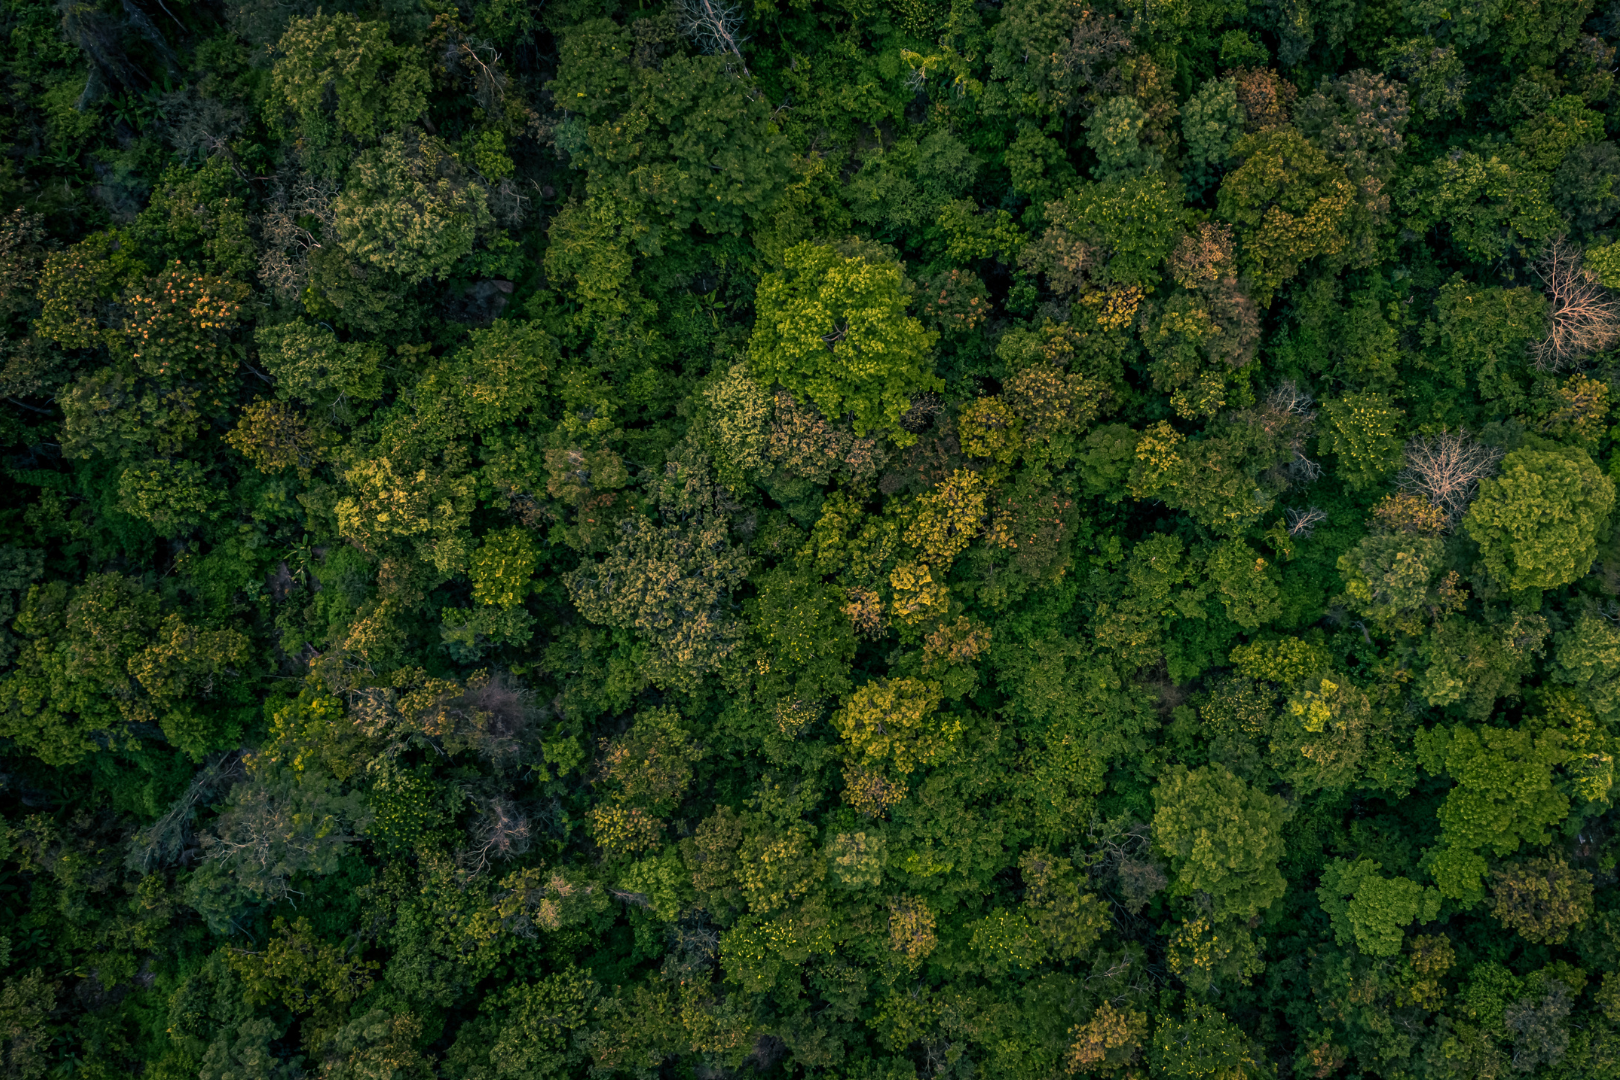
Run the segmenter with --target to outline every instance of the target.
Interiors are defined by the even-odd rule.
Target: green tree
[[[1140,104],[1129,95],[1119,95],[1105,102],[1091,114],[1088,120],[1088,145],[1097,156],[1099,164],[1098,179],[1157,168],[1162,164],[1162,157],[1142,144],[1142,130],[1147,117]]]
[[[342,250],[356,261],[396,275],[407,284],[445,276],[456,262],[472,252],[478,233],[492,223],[485,190],[479,182],[468,177],[442,140],[409,130],[384,136],[379,146],[363,151],[352,164],[344,191],[333,203],[334,223]]]
[[[752,562],[744,550],[731,546],[723,520],[679,526],[636,523],[600,563],[591,559],[563,579],[577,608],[591,622],[637,631],[649,657],[648,673],[656,679],[682,683],[725,668],[740,646],[742,629],[730,609],[732,591],[744,579]]]
[[[601,990],[591,976],[571,966],[533,982],[512,984],[487,998],[489,1011],[463,1027],[443,1062],[446,1074],[460,1080],[540,1080],[571,1075],[583,1062],[583,1051],[573,1034],[586,1029]]]
[[[1083,185],[1046,207],[1047,228],[1038,242],[1027,247],[1019,263],[1044,272],[1057,284],[1057,271],[1089,248],[1094,250],[1084,277],[1101,286],[1150,286],[1158,280],[1158,270],[1178,240],[1185,213],[1176,194],[1159,174],[1123,177]]]
[[[1615,498],[1614,484],[1580,447],[1554,447],[1547,449],[1520,448],[1504,457],[1499,478],[1481,480],[1479,493],[1462,522],[1466,531],[1480,546],[1482,562],[1488,573],[1510,590],[1558,588],[1586,574],[1596,557],[1598,539],[1607,527]]]
[[[1430,598],[1429,588],[1445,558],[1445,543],[1437,538],[1409,535],[1367,536],[1338,559],[1338,569],[1346,584],[1346,591],[1358,611],[1385,625],[1392,625],[1418,611]]]
[[[961,732],[961,721],[952,716],[939,714],[940,692],[938,684],[908,677],[868,683],[854,691],[845,707],[834,716],[834,725],[853,751],[871,761],[891,761],[897,770],[905,774],[942,758]]]
[[[121,707],[138,699],[137,685],[129,671],[129,662],[148,644],[158,623],[158,599],[134,580],[115,574],[100,574],[74,587],[58,580],[30,588],[14,626],[24,640],[15,668],[0,684],[0,731],[51,765],[68,765],[105,746],[132,747],[139,745],[129,726],[131,719]]]
[[[584,138],[570,152],[574,165],[587,173],[586,190],[593,201],[618,203],[627,215],[643,222],[643,250],[656,250],[664,228],[678,234],[695,223],[711,234],[736,233],[763,222],[790,178],[788,147],[772,120],[772,108],[751,79],[722,55],[669,55],[656,64],[646,62],[635,40],[636,30],[599,18],[576,23],[561,37],[556,80],[549,87],[558,104],[579,116]]]
[[[319,408],[330,409],[340,418],[353,415],[354,404],[377,400],[383,393],[382,364],[386,353],[380,344],[356,341],[341,342],[330,328],[301,318],[275,325],[262,325],[254,332],[261,364],[276,381],[277,394]]]
[[[756,302],[759,314],[749,343],[749,362],[759,379],[784,385],[794,394],[808,399],[828,418],[852,413],[856,432],[891,431],[902,443],[908,437],[896,427],[915,394],[942,386],[932,372],[931,352],[938,336],[907,313],[912,294],[902,266],[871,244],[852,247],[803,243],[786,252],[783,269],[767,275],[759,285]]]
[[[1183,1021],[1169,1016],[1161,1017],[1149,1045],[1149,1060],[1158,1075],[1168,1080],[1256,1080],[1274,1075],[1274,1070],[1245,1034],[1220,1013],[1196,1008]]]
[[[1153,820],[1155,846],[1171,860],[1172,891],[1180,896],[1209,895],[1217,917],[1248,919],[1270,907],[1286,891],[1286,882],[1276,866],[1284,852],[1283,827],[1290,815],[1282,799],[1256,790],[1221,764],[1190,770],[1180,765],[1170,770],[1152,790],[1156,809]]]
[[[1335,475],[1357,491],[1374,488],[1398,471],[1403,463],[1403,445],[1400,434],[1405,413],[1376,390],[1349,394],[1323,404],[1321,428],[1318,435],[1318,445],[1321,452],[1337,455]]]
[[[1200,194],[1214,182],[1216,176],[1225,171],[1237,140],[1243,135],[1244,117],[1232,79],[1212,79],[1205,82],[1181,108],[1182,138],[1186,151],[1185,166],[1193,193]]]
[[[276,47],[278,57],[271,70],[268,116],[276,130],[301,137],[328,172],[336,172],[349,158],[346,140],[368,143],[424,114],[431,83],[427,68],[413,49],[392,43],[386,22],[361,20],[345,12],[292,19]]]
[[[1441,900],[1439,892],[1431,887],[1425,888],[1405,877],[1386,878],[1381,874],[1382,866],[1373,860],[1362,858],[1353,862],[1342,859],[1332,859],[1323,871],[1317,894],[1323,909],[1330,917],[1338,944],[1349,944],[1353,940],[1359,951],[1368,956],[1387,957],[1398,955],[1402,946],[1404,928],[1416,922],[1431,922],[1438,916]]]
[[[1532,859],[1491,873],[1489,907],[1496,919],[1531,942],[1562,945],[1572,930],[1591,914],[1593,895],[1592,875],[1588,871],[1571,867],[1561,857]]]
[[[1611,621],[1591,612],[1583,612],[1576,619],[1573,626],[1559,633],[1555,639],[1555,662],[1551,675],[1557,681],[1577,688],[1583,701],[1607,724],[1620,717],[1620,629]]]
[[[256,1004],[280,1003],[296,1014],[313,1016],[320,1027],[332,1027],[343,1018],[343,1007],[363,995],[372,984],[371,973],[378,965],[350,955],[344,948],[318,938],[308,917],[300,917],[292,922],[277,916],[272,925],[273,935],[262,952],[227,950],[224,959],[240,977],[251,1001]]]
[[[1223,178],[1218,195],[1218,214],[1236,227],[1240,244],[1239,263],[1252,276],[1258,301],[1266,305],[1278,287],[1295,275],[1312,258],[1323,257],[1330,260],[1342,257],[1351,244],[1352,211],[1356,191],[1341,165],[1335,164],[1293,128],[1279,127],[1245,136],[1231,151],[1242,162]]]
[[[1516,852],[1522,844],[1544,844],[1550,841],[1550,829],[1569,815],[1570,801],[1554,782],[1554,769],[1565,760],[1565,748],[1556,733],[1535,733],[1524,728],[1469,727],[1460,725],[1419,732],[1415,743],[1422,766],[1432,774],[1450,776],[1455,782],[1438,811],[1442,832],[1440,845],[1428,856],[1429,869],[1444,897],[1474,901],[1482,898],[1481,881],[1487,869],[1484,850],[1498,857]]]
[[[1275,573],[1264,558],[1257,556],[1248,545],[1240,541],[1229,541],[1212,550],[1207,559],[1206,568],[1229,618],[1240,626],[1250,630],[1256,629],[1282,613],[1281,596]]]

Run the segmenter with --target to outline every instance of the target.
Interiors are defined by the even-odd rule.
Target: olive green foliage
[[[1444,560],[1445,544],[1435,537],[1389,535],[1366,537],[1338,559],[1339,572],[1345,581],[1347,594],[1358,611],[1380,622],[1389,624],[1421,608],[1430,598],[1429,588]]]
[[[362,263],[399,276],[408,285],[426,278],[445,276],[453,265],[471,252],[479,230],[490,224],[486,193],[478,182],[467,177],[459,163],[437,139],[408,132],[384,136],[379,147],[362,152],[351,166],[344,191],[333,203],[334,223],[343,251]]]
[[[1399,470],[1404,461],[1401,433],[1402,412],[1375,390],[1324,403],[1319,444],[1321,451],[1338,456],[1336,474],[1354,488],[1367,489],[1375,487]]]
[[[1242,161],[1222,180],[1218,200],[1219,214],[1237,228],[1240,245],[1240,262],[1252,276],[1259,294],[1268,297],[1313,258],[1342,259],[1349,246],[1354,189],[1343,169],[1292,128],[1279,128],[1246,136],[1235,144],[1231,153]]]
[[[599,563],[589,562],[567,578],[568,589],[583,616],[593,622],[636,631],[649,653],[649,672],[662,679],[688,678],[724,668],[739,647],[740,628],[727,610],[730,591],[745,577],[750,562],[746,554],[729,543],[723,521],[683,526],[632,524],[627,535]]]
[[[1614,519],[1620,326],[1620,7],[1583,0],[998,0],[346,3],[6,0],[0,50],[0,1073],[23,1080],[637,1080],[766,1077],[788,1080],[1620,1080],[1620,543]]]
[[[722,55],[657,57],[675,35],[647,20],[626,28],[605,19],[576,24],[562,38],[556,79],[549,91],[585,126],[583,146],[569,148],[571,164],[587,173],[586,188],[593,200],[619,205],[656,239],[662,225],[679,232],[695,223],[711,233],[741,232],[768,214],[788,177],[788,145],[774,127],[770,105],[752,88],[751,81]]]
[[[409,46],[393,43],[387,22],[359,20],[344,11],[292,20],[276,46],[277,59],[271,70],[269,120],[279,130],[297,134],[328,167],[340,167],[348,155],[340,149],[347,139],[365,144],[420,117],[426,106],[431,77],[423,61]]]
[[[1248,919],[1263,911],[1282,896],[1287,884],[1276,867],[1284,849],[1282,829],[1289,815],[1281,799],[1258,791],[1224,767],[1216,765],[1190,771],[1182,768],[1153,788],[1155,844],[1171,861],[1173,891],[1181,895],[1208,894],[1218,916]]]
[[[1424,888],[1407,877],[1384,878],[1379,864],[1365,858],[1351,862],[1336,858],[1324,869],[1322,885],[1317,890],[1324,911],[1330,915],[1338,944],[1354,943],[1364,955],[1386,957],[1400,953],[1404,928],[1415,923],[1433,922],[1440,910],[1441,895],[1432,887]]]

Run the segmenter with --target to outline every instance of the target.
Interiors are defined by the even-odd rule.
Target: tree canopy
[[[0,18],[0,980],[0,1080],[1306,1080],[1620,1080],[1620,516],[1620,94],[1620,0],[1095,0],[637,0],[4,0]]]

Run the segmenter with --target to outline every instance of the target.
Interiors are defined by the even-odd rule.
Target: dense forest
[[[673,0],[0,0],[0,1054],[0,1080],[542,1080],[580,1077],[1096,1080],[1620,1080],[1620,513],[1620,219],[1620,3],[1564,0]]]

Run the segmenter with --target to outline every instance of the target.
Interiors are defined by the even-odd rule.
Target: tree
[[[1345,76],[1327,80],[1297,106],[1294,119],[1301,132],[1332,161],[1342,166],[1357,192],[1349,256],[1354,265],[1364,265],[1377,257],[1376,235],[1388,223],[1391,209],[1390,188],[1404,144],[1403,134],[1409,115],[1407,91],[1400,82],[1360,69]]]
[[[350,153],[345,138],[367,143],[418,118],[425,110],[431,82],[427,69],[412,49],[392,43],[386,22],[360,20],[345,12],[293,19],[275,47],[279,56],[271,70],[271,121],[281,132],[298,133],[327,173],[336,173],[347,161]]]
[[[1558,588],[1586,574],[1596,557],[1598,536],[1606,529],[1615,499],[1614,484],[1581,448],[1553,446],[1547,449],[1521,448],[1503,458],[1501,478],[1481,480],[1480,492],[1463,521],[1467,533],[1480,545],[1482,564],[1500,584],[1511,590]]]
[[[1440,846],[1429,854],[1430,870],[1443,896],[1453,899],[1479,900],[1486,863],[1479,851],[1486,850],[1499,857],[1514,853],[1523,843],[1544,844],[1550,841],[1550,829],[1569,815],[1570,799],[1554,784],[1553,769],[1564,760],[1564,751],[1557,734],[1535,734],[1523,728],[1468,727],[1460,725],[1418,733],[1416,744],[1419,758],[1428,773],[1453,777],[1455,784],[1438,810],[1442,831]]]
[[[1120,1068],[1134,1062],[1149,1031],[1148,1015],[1133,1009],[1120,1009],[1106,1001],[1100,1004],[1088,1023],[1071,1028],[1069,1035],[1073,1042],[1068,1052],[1067,1063],[1070,1072]]]
[[[1157,1074],[1169,1080],[1255,1080],[1273,1075],[1273,1070],[1243,1032],[1230,1023],[1223,1014],[1205,1009],[1194,1009],[1184,1021],[1167,1016],[1161,1018],[1152,1036],[1147,1058]]]
[[[472,561],[473,597],[478,602],[510,611],[520,605],[533,588],[532,577],[540,559],[539,551],[529,531],[520,527],[502,530],[486,535]]]
[[[260,398],[244,407],[236,426],[226,435],[226,441],[246,458],[261,472],[274,475],[292,469],[303,479],[311,478],[315,466],[323,461],[333,440],[329,427],[308,424],[299,410],[283,402]],[[157,515],[144,512],[145,517],[159,525]],[[178,486],[172,479],[169,486]]]
[[[752,562],[744,551],[729,544],[724,521],[717,520],[680,525],[633,524],[602,562],[589,560],[563,579],[577,608],[591,622],[637,631],[653,663],[648,669],[653,678],[677,683],[688,682],[708,672],[723,670],[739,648],[742,631],[730,609],[730,593],[744,578]]]
[[[1304,264],[1315,257],[1342,258],[1350,247],[1355,188],[1343,170],[1292,128],[1280,127],[1245,136],[1234,147],[1232,153],[1243,162],[1224,177],[1218,195],[1218,215],[1235,226],[1240,244],[1239,262],[1253,280],[1258,301],[1266,305],[1277,288],[1300,271]]]
[[[61,983],[47,979],[42,969],[36,968],[25,973],[8,975],[0,986],[0,1056],[10,1073],[19,1080],[38,1080],[47,1074],[48,1052],[50,1032],[45,1023],[56,1006]]]
[[[1346,592],[1361,613],[1385,625],[1406,625],[1402,620],[1419,610],[1429,599],[1429,588],[1444,561],[1446,545],[1437,538],[1407,535],[1367,536],[1338,559],[1338,569],[1346,584]]]
[[[15,669],[0,683],[0,731],[51,765],[73,764],[103,746],[137,746],[124,706],[137,700],[137,686],[128,669],[129,661],[147,645],[158,623],[158,600],[137,582],[117,574],[101,574],[72,587],[60,581],[30,587],[14,626],[24,639]]]
[[[932,764],[946,753],[961,731],[961,721],[947,715],[939,716],[940,690],[938,684],[909,677],[869,683],[856,690],[842,710],[834,716],[834,725],[856,754],[872,761],[890,760],[899,772],[908,773],[923,765]]]
[[[888,930],[890,950],[901,958],[909,967],[915,967],[933,951],[937,944],[936,923],[935,914],[922,899],[915,897],[897,897],[890,901]]]
[[[1335,474],[1357,491],[1373,488],[1398,471],[1404,460],[1399,433],[1405,414],[1378,391],[1368,391],[1325,402],[1322,407],[1322,425],[1318,437],[1319,451],[1337,455]]]
[[[788,145],[772,121],[771,106],[727,55],[667,55],[656,63],[634,41],[635,32],[603,18],[577,23],[561,36],[557,73],[550,92],[580,117],[584,136],[570,152],[576,166],[586,171],[586,190],[592,201],[616,203],[627,216],[642,223],[642,250],[656,251],[666,228],[673,236],[696,224],[712,234],[737,233],[763,222],[790,178]]]
[[[1217,175],[1225,171],[1234,146],[1243,133],[1244,115],[1238,101],[1235,87],[1231,79],[1212,79],[1205,82],[1181,108],[1182,133],[1190,185],[1194,193],[1200,194],[1214,182]]]
[[[1590,612],[1583,612],[1569,629],[1560,632],[1556,638],[1556,664],[1551,676],[1557,681],[1577,688],[1582,698],[1601,720],[1612,723],[1620,714],[1620,631],[1613,622]]]
[[[444,1061],[445,1074],[462,1080],[486,1075],[501,1080],[540,1080],[567,1075],[582,1064],[583,1052],[573,1034],[586,1028],[602,990],[589,975],[572,966],[534,981],[509,985],[490,999],[490,1011],[462,1028]]]
[[[384,136],[379,146],[361,152],[350,169],[345,189],[333,203],[334,224],[342,251],[359,262],[398,276],[410,286],[428,278],[443,278],[455,263],[472,252],[477,235],[492,222],[483,185],[467,177],[453,154],[439,139],[408,130]]]
[[[1439,892],[1432,887],[1425,888],[1405,877],[1383,878],[1380,863],[1362,857],[1353,862],[1334,858],[1324,870],[1317,894],[1323,909],[1330,916],[1338,944],[1348,944],[1353,940],[1359,951],[1368,956],[1388,957],[1400,954],[1404,928],[1415,922],[1431,922],[1438,916],[1441,900]]]
[[[306,768],[302,773],[272,765],[254,780],[232,787],[220,816],[200,838],[204,861],[185,884],[185,897],[216,933],[229,934],[243,908],[251,902],[275,903],[294,895],[293,879],[298,876],[333,874],[344,854],[366,828],[371,818],[359,793],[342,791],[341,785],[323,772]]]
[[[1275,467],[1281,463],[1284,449],[1264,425],[1223,418],[1210,425],[1199,439],[1187,438],[1164,420],[1141,432],[1135,447],[1135,460],[1126,489],[1138,499],[1155,498],[1186,512],[1194,520],[1225,536],[1237,533],[1271,513],[1285,481],[1280,482]]]
[[[382,364],[385,352],[379,344],[356,341],[341,342],[329,327],[300,318],[274,326],[262,326],[254,333],[261,363],[275,379],[278,395],[321,409],[330,409],[336,418],[352,417],[355,404],[376,400],[383,392]]]
[[[1397,189],[1396,204],[1406,214],[1409,229],[1426,231],[1444,224],[1452,241],[1468,259],[1484,263],[1504,256],[1512,243],[1527,241],[1533,244],[1554,237],[1564,226],[1550,199],[1551,177],[1514,152],[1519,148],[1482,142],[1457,154],[1445,153],[1413,171]]]
[[[1562,944],[1572,930],[1591,914],[1593,892],[1591,873],[1570,866],[1561,858],[1533,858],[1521,864],[1494,871],[1491,875],[1489,907],[1499,922],[1535,943]]]
[[[893,432],[903,444],[909,437],[895,428],[916,394],[942,386],[932,372],[931,351],[938,336],[907,313],[911,293],[902,266],[868,246],[845,247],[807,243],[792,248],[784,255],[784,267],[761,280],[756,301],[759,313],[749,344],[749,362],[759,379],[782,384],[793,394],[807,398],[827,417],[851,413],[859,436],[875,431]]]
[[[1213,550],[1208,556],[1206,568],[1229,618],[1240,626],[1253,631],[1281,613],[1280,593],[1275,576],[1265,559],[1255,555],[1252,549],[1240,541],[1228,541]]]
[[[1548,299],[1549,333],[1531,349],[1537,367],[1555,372],[1593,353],[1604,351],[1620,340],[1620,302],[1607,289],[1583,274],[1581,250],[1561,238],[1556,238],[1545,247],[1534,265]]]
[[[1441,511],[1447,524],[1453,524],[1464,515],[1474,497],[1480,481],[1492,475],[1503,454],[1498,448],[1482,445],[1463,432],[1443,432],[1437,435],[1418,436],[1405,444],[1406,467],[1397,477],[1396,483],[1407,494],[1419,497],[1427,504]]]
[[[1162,177],[1152,173],[1083,185],[1046,207],[1047,228],[1039,239],[1025,248],[1018,263],[1046,274],[1055,290],[1068,291],[1083,285],[1127,291],[1135,287],[1134,297],[1158,280],[1158,268],[1176,244],[1185,212]]]
[[[309,919],[303,916],[290,923],[278,916],[272,924],[273,935],[262,952],[229,950],[224,959],[241,978],[250,1000],[260,1005],[278,1001],[295,1014],[312,1015],[319,1026],[327,1029],[342,1021],[342,1007],[362,996],[373,983],[370,973],[378,965],[349,955],[343,948],[317,938]]]
[[[1284,851],[1282,828],[1290,815],[1281,799],[1256,790],[1221,764],[1190,770],[1177,765],[1152,789],[1156,810],[1153,821],[1155,847],[1171,860],[1172,892],[1181,896],[1208,895],[1218,918],[1249,919],[1270,907],[1285,891],[1286,883],[1276,866]]]
[[[1142,129],[1147,117],[1140,104],[1130,95],[1119,95],[1108,100],[1092,113],[1088,120],[1088,144],[1098,158],[1099,168],[1097,179],[1104,180],[1116,175],[1143,172],[1156,168],[1162,163],[1161,157],[1142,144]]]

